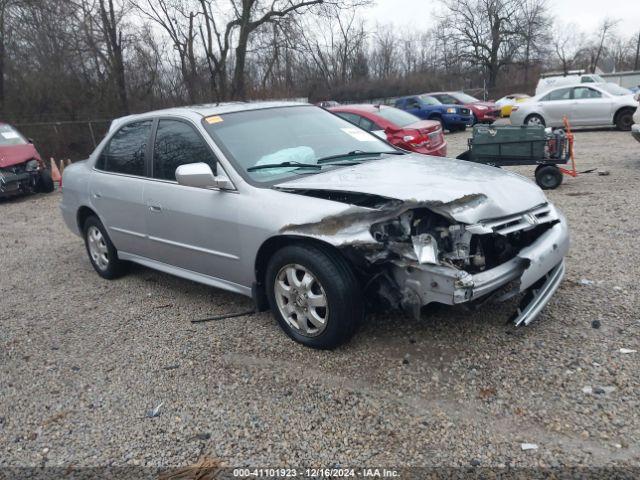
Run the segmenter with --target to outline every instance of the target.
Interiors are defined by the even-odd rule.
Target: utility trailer
[[[565,129],[550,130],[542,126],[475,125],[473,131],[473,136],[468,141],[469,149],[456,158],[463,160],[499,167],[522,165],[536,165],[535,176],[537,184],[543,189],[554,189],[561,185],[564,173],[573,177],[577,175],[573,153],[573,143],[574,139],[567,121],[565,119]],[[570,160],[572,165],[571,171],[557,165],[566,165]]]

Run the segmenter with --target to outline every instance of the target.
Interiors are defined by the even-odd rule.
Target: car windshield
[[[409,113],[399,109],[391,107],[381,108],[377,115],[387,120],[392,123],[398,127],[402,128],[420,121],[420,118],[413,115]]]
[[[292,106],[244,111],[212,116],[202,119],[206,130],[244,178],[254,183],[269,184],[297,175],[313,174],[336,165],[357,163],[378,159],[384,154],[400,153],[378,138],[335,115],[315,106]]]
[[[462,103],[463,103],[451,95],[449,94],[436,94],[432,95],[442,104],[449,105],[458,105]]]
[[[606,83],[600,86],[600,88],[605,91],[612,95],[617,96],[621,96],[633,94],[630,90],[622,87],[616,84],[610,83]]]
[[[452,94],[459,102],[460,103],[466,104],[479,102],[480,100],[463,92],[457,92],[453,94]]]
[[[23,136],[10,126],[5,124],[0,124],[0,146],[4,146],[23,145],[27,144],[28,142]]]
[[[442,105],[442,103],[437,99],[431,96],[427,95],[421,95],[420,98],[425,104],[430,105]]]

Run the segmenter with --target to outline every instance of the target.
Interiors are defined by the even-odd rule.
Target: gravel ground
[[[394,314],[372,316],[351,343],[333,352],[312,351],[288,340],[268,313],[194,326],[190,319],[251,308],[249,299],[139,267],[121,281],[104,281],[92,271],[81,240],[65,229],[58,211],[59,193],[0,202],[0,296],[0,466],[61,466],[148,465],[164,467],[191,464],[205,455],[238,466],[445,466],[449,467],[640,466],[639,370],[640,339],[640,261],[637,253],[640,170],[640,147],[627,132],[581,131],[576,138],[579,168],[607,170],[611,175],[584,174],[548,195],[568,215],[573,239],[565,282],[537,321],[528,328],[515,329],[506,323],[514,305],[491,306],[472,314],[460,309],[441,309],[417,321]],[[451,156],[463,151],[468,133],[448,136]],[[145,418],[145,412],[162,402],[157,418]],[[538,450],[521,451],[522,442],[538,444]],[[515,169],[531,177],[532,167]],[[635,349],[638,353],[621,354],[620,348]]]

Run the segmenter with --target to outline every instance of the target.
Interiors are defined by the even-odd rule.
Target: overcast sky
[[[596,28],[605,16],[622,20],[618,27],[618,32],[622,34],[629,34],[640,31],[640,0],[549,0],[552,12],[555,16],[565,23],[577,23],[585,32]],[[383,23],[392,22],[398,26],[408,26],[418,29],[427,28],[433,24],[434,16],[440,4],[435,0],[376,0],[377,4],[369,10],[368,16],[371,21]]]

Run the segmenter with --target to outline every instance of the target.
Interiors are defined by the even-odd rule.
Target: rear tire
[[[350,340],[364,315],[364,304],[359,284],[349,264],[336,252],[310,245],[292,245],[283,248],[275,253],[269,262],[266,273],[266,290],[271,310],[282,328],[290,338],[308,347],[319,349],[332,349]]]
[[[616,116],[615,124],[617,128],[622,131],[630,131],[634,122],[633,117],[635,111],[632,109],[622,109]]]
[[[535,173],[536,183],[544,190],[550,190],[558,188],[562,183],[563,179],[563,175],[559,168],[553,165],[544,165],[537,168]]]
[[[43,169],[40,173],[37,183],[37,191],[43,193],[50,193],[54,191],[55,187],[51,174],[51,172],[47,169]]]
[[[537,114],[532,114],[527,117],[523,123],[527,126],[541,126],[546,127],[546,123],[543,117]]]
[[[92,215],[85,220],[83,227],[83,234],[86,248],[91,264],[99,275],[103,278],[111,280],[122,276],[128,271],[128,263],[123,261],[118,258],[117,251],[110,239],[105,228],[96,216]]]

